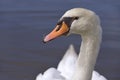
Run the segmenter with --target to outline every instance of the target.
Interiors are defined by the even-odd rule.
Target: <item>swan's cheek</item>
[[[77,33],[75,34],[80,33],[80,28],[79,28],[76,26],[71,26],[70,31],[70,33]]]
[[[71,25],[70,29],[72,33],[80,33],[83,29],[83,25],[81,25],[81,23],[77,21],[74,21]]]

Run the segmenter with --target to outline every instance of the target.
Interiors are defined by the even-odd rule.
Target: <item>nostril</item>
[[[56,31],[59,31],[61,27],[61,25],[58,25],[58,29],[57,27]]]

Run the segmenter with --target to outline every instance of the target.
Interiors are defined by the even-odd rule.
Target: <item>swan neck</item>
[[[94,64],[95,65],[99,50],[101,41],[101,35],[99,32],[98,34],[92,35],[88,34],[90,35],[86,35],[82,36],[82,41],[80,49],[80,51],[77,62],[76,61],[76,66],[75,75],[73,80],[91,80],[92,74],[94,68]]]

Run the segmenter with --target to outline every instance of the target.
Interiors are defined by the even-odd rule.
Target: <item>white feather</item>
[[[55,68],[50,68],[45,71],[44,74],[40,73],[36,78],[36,80],[71,80],[72,76],[74,72],[75,67],[75,63],[77,59],[78,56],[77,55],[74,49],[73,45],[70,45],[62,59],[59,63],[57,69]],[[99,72],[94,71],[93,70],[92,79],[93,80],[108,80],[103,76],[98,73]]]

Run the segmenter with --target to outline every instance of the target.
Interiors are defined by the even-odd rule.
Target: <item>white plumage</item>
[[[74,45],[70,45],[68,49],[62,59],[59,63],[57,68],[50,68],[45,71],[44,74],[40,73],[36,78],[36,80],[71,80],[72,76],[74,72],[75,67],[75,63],[77,59],[78,56],[77,55],[73,46]],[[94,71],[93,70],[92,79],[93,80],[108,80],[103,76],[98,73],[99,72]]]

